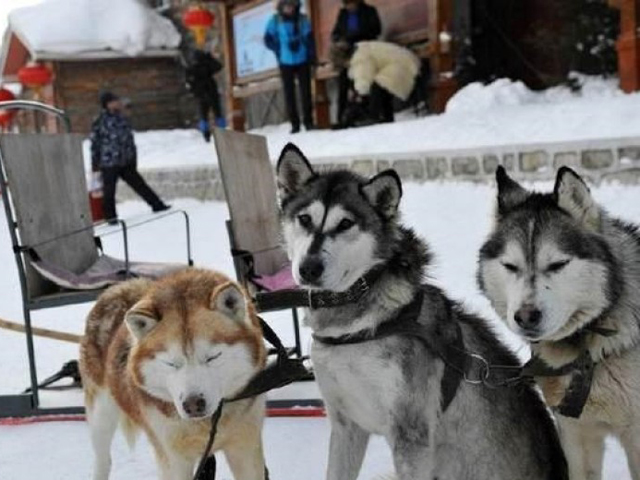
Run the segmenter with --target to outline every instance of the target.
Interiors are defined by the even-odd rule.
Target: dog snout
[[[324,270],[324,265],[320,257],[316,256],[307,257],[301,265],[299,270],[300,276],[304,282],[312,284],[317,282],[323,274]]]
[[[519,309],[515,312],[514,319],[515,321],[521,328],[529,330],[535,329],[538,327],[542,317],[542,312],[538,309],[531,305],[524,305]]]
[[[182,406],[186,414],[191,417],[201,417],[205,415],[206,411],[206,401],[202,395],[198,394],[199,395],[191,395],[182,402]]]

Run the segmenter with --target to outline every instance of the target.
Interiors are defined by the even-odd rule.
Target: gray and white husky
[[[629,466],[634,480],[640,480],[640,322],[640,235],[636,227],[611,217],[594,201],[586,184],[573,170],[566,168],[559,169],[553,193],[543,194],[528,191],[510,178],[502,168],[497,171],[498,203],[494,230],[480,252],[478,279],[480,286],[508,327],[532,343],[532,352],[551,368],[559,368],[570,364],[583,354],[589,358],[593,378],[583,411],[577,419],[557,413],[561,439],[565,450],[572,480],[601,479],[605,436],[615,435],[626,450]],[[556,408],[570,391],[568,387],[580,370],[556,377],[543,377],[538,380],[549,406]]]
[[[314,332],[312,358],[317,379],[329,413],[331,433],[327,480],[356,480],[371,433],[385,437],[392,451],[396,473],[400,480],[489,480],[566,479],[566,464],[552,419],[532,385],[497,389],[461,382],[448,408],[442,409],[445,363],[434,350],[415,337],[397,335],[379,338],[374,332],[397,320],[400,313],[423,291],[423,302],[415,317],[428,330],[459,328],[466,348],[499,365],[519,365],[514,355],[501,345],[482,319],[467,314],[433,285],[421,285],[430,256],[424,243],[409,229],[398,224],[398,209],[402,191],[398,175],[390,170],[368,179],[347,171],[316,173],[301,152],[294,145],[287,145],[279,158],[277,173],[284,235],[296,280],[302,287],[318,291],[344,292],[374,268],[381,272],[366,294],[355,303],[339,307],[311,309],[305,319]],[[362,337],[364,332],[375,339],[351,344],[331,344],[326,341]]]

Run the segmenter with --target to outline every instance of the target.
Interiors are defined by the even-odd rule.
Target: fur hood
[[[350,62],[349,75],[354,81],[355,88],[360,95],[368,95],[374,82],[395,96],[403,100],[408,100],[414,87],[415,81],[420,69],[420,59],[408,49],[392,43],[377,41],[364,41],[358,43]]]

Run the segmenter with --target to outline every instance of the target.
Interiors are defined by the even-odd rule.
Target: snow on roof
[[[9,15],[9,28],[29,50],[35,58],[46,57],[50,58],[55,54],[64,55],[81,54],[85,52],[110,50],[130,56],[136,56],[150,50],[177,48],[181,40],[180,34],[171,22],[143,4],[141,0],[47,0],[37,5],[15,9]]]

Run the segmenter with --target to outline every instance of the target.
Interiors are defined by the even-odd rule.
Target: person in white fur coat
[[[420,71],[420,60],[413,52],[408,49],[392,43],[379,41],[364,41],[356,44],[356,49],[349,62],[349,76],[354,82],[354,86],[357,92],[362,95],[369,95],[373,84],[380,86],[397,98],[406,101],[412,93],[416,79]]]
[[[354,83],[354,91],[350,96],[351,107],[346,109],[343,116],[338,119],[341,125],[347,126],[353,124],[351,116],[357,95],[368,99],[368,113],[371,122],[390,122],[394,120],[393,109],[393,96],[405,102],[410,96],[414,88],[417,78],[420,73],[421,63],[418,57],[409,50],[405,48],[392,43],[379,41],[361,41],[356,44],[353,52],[349,45],[343,42],[332,43],[330,50],[330,60],[336,69],[348,69],[348,75]],[[355,107],[363,105],[356,103]]]

